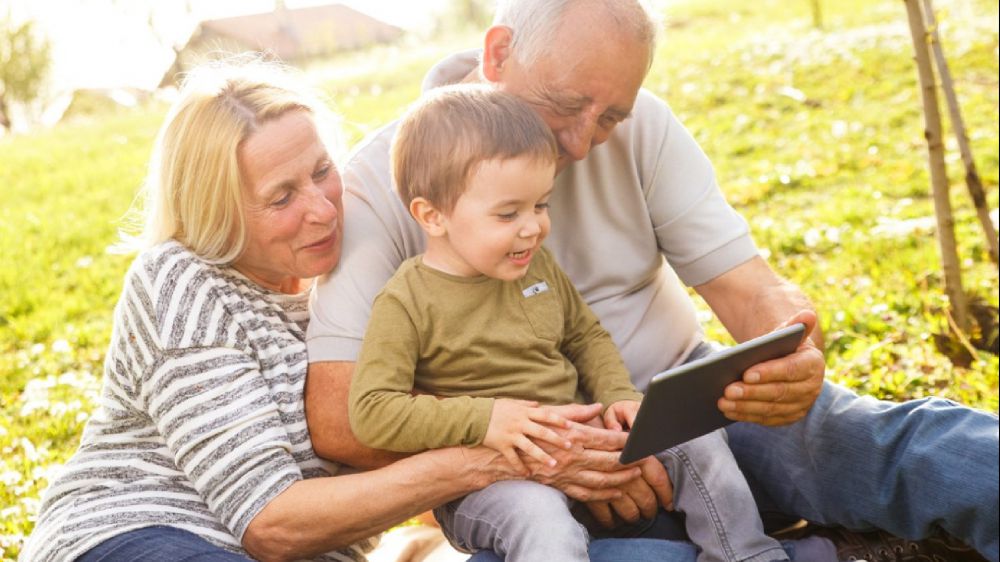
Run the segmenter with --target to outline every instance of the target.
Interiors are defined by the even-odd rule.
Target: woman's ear
[[[431,202],[422,197],[416,197],[410,201],[409,209],[410,213],[429,237],[437,237],[444,236],[447,232],[444,214],[439,211]]]
[[[510,58],[513,33],[509,27],[497,25],[486,30],[482,60],[482,75],[491,82],[497,82],[501,80],[505,64]]]

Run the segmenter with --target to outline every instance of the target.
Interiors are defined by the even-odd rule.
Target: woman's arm
[[[293,484],[267,504],[251,521],[242,539],[243,546],[253,557],[265,562],[303,559],[341,548],[372,536],[427,510],[498,481],[516,477],[515,472],[496,451],[484,447],[439,449],[415,455],[383,468],[359,474],[303,480]]]

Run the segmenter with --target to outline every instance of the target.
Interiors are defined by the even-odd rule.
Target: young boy
[[[511,95],[485,87],[461,86],[436,90],[417,103],[403,119],[395,137],[392,154],[394,177],[400,196],[428,237],[425,253],[403,263],[375,301],[350,391],[350,421],[355,435],[368,446],[408,453],[440,447],[485,445],[501,452],[513,465],[524,469],[519,452],[551,466],[555,463],[532,439],[568,448],[572,445],[552,429],[569,423],[543,406],[580,401],[580,392],[605,406],[604,426],[619,429],[632,425],[642,396],[634,387],[612,340],[542,244],[550,229],[547,207],[555,171],[557,146],[549,128],[531,108]],[[553,488],[529,481],[513,480],[495,484],[435,510],[446,536],[461,551],[492,550],[509,560],[587,561],[588,532],[571,516],[568,498]],[[720,431],[659,454],[674,484],[674,506],[685,514],[689,534],[702,551],[698,560],[788,560],[779,543],[765,535],[752,498]]]

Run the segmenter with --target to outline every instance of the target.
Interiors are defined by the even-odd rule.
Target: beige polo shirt
[[[571,164],[557,177],[550,208],[553,230],[545,243],[619,347],[637,388],[644,389],[653,375],[681,362],[703,336],[691,301],[684,286],[704,283],[758,255],[746,223],[724,200],[708,158],[663,101],[641,89],[631,117],[616,127],[608,141],[594,148],[584,160]],[[403,260],[424,252],[424,235],[397,196],[390,178],[389,149],[395,129],[395,122],[372,134],[355,148],[343,169],[345,225],[343,258],[337,268],[319,282],[312,295],[307,343],[310,361],[356,361],[373,300]],[[477,52],[469,51],[447,58],[431,70],[424,82],[425,88],[458,81],[475,67]]]

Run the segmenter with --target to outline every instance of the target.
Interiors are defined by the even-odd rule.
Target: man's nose
[[[593,144],[594,137],[597,125],[597,120],[589,115],[580,115],[572,126],[560,131],[558,138],[560,146],[564,153],[575,161],[579,161],[586,157]]]

